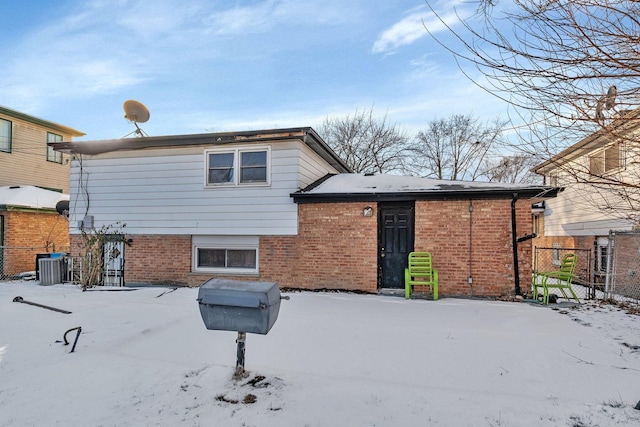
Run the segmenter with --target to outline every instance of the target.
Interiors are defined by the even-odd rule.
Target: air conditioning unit
[[[40,285],[51,285],[58,284],[63,282],[65,270],[64,265],[64,258],[41,258],[39,261],[39,269]]]

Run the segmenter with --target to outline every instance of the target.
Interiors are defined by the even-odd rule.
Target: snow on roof
[[[57,202],[64,200],[69,200],[69,195],[28,185],[21,185],[17,186],[8,186],[0,187],[0,205],[36,208],[48,208],[55,209]]]
[[[419,192],[432,191],[430,192],[444,191],[485,190],[526,189],[542,187],[537,185],[482,182],[474,181],[456,181],[408,176],[402,176],[382,174],[368,175],[344,173],[332,176],[307,192],[318,194],[378,193]]]

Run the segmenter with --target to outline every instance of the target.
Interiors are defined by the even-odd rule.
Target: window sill
[[[187,274],[190,277],[197,277],[201,276],[212,277],[225,277],[232,276],[253,277],[260,277],[259,272],[247,272],[229,271],[225,272],[219,271],[210,271],[196,270],[198,271],[193,271]]]

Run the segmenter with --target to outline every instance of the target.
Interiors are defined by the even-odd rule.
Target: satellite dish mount
[[[127,137],[133,134],[137,137],[142,137],[149,136],[138,125],[138,123],[144,123],[148,121],[150,117],[149,111],[143,103],[133,100],[128,100],[124,102],[123,108],[125,112],[125,116],[124,117],[135,125],[136,129],[132,132],[124,136]]]

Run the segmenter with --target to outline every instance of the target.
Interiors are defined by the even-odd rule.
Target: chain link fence
[[[603,289],[604,297],[621,301],[633,302],[637,303],[640,302],[640,232],[636,231],[623,232],[621,231],[611,231],[609,235],[608,246],[604,247],[600,249],[601,253],[602,263],[606,267],[605,271]]]
[[[536,247],[534,251],[534,272],[559,270],[561,258],[567,253],[576,253],[578,258],[572,287],[580,299],[611,299],[622,302],[640,303],[640,231],[611,231],[607,239],[599,239],[594,245],[594,250],[556,247]]]
[[[38,262],[40,258],[51,257],[50,247],[43,246],[41,247],[18,247],[0,246],[0,280],[4,281],[9,280],[35,280]],[[61,250],[55,253],[63,253],[70,248],[60,248]]]
[[[577,258],[572,285],[573,290],[580,299],[593,299],[598,297],[598,290],[601,285],[597,283],[593,268],[592,251],[588,249],[563,248],[559,247],[534,247],[534,272],[549,272],[559,270],[563,256],[568,253],[575,253]],[[549,293],[555,293],[553,288]],[[559,292],[555,295],[562,296]],[[534,294],[533,299],[538,298]]]

